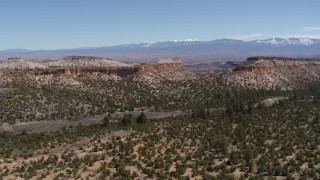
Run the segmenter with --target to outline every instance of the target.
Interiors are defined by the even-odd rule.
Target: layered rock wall
[[[176,70],[183,69],[184,67],[181,60],[179,58],[175,58],[172,60],[160,60],[155,63],[150,63],[141,65],[138,69],[137,74],[142,75],[147,73],[151,73],[157,71],[159,72],[164,71]]]
[[[278,68],[279,69],[287,69],[292,70],[296,68],[302,68],[315,67],[320,66],[320,61],[317,59],[304,59],[300,58],[298,59],[294,58],[274,57],[251,57],[234,69],[234,71],[252,71],[250,72],[259,71],[266,71]]]
[[[139,64],[135,65],[118,62],[114,61],[110,61],[99,57],[73,56],[69,56],[71,57],[66,57],[61,60],[57,61],[44,62],[40,63],[30,61],[26,61],[22,59],[18,58],[14,58],[4,62],[0,63],[0,72],[3,72],[3,74],[9,74],[8,76],[2,75],[4,79],[10,76],[25,78],[24,76],[29,78],[36,77],[45,77],[49,76],[53,78],[56,77],[63,78],[80,77],[93,75],[110,76],[108,75],[123,77],[131,76],[134,77],[159,77],[167,79],[172,79],[180,77],[187,77],[180,74],[185,74],[186,69],[184,67],[180,59],[178,58],[173,59],[161,60],[153,63]]]
[[[298,58],[300,59],[277,57],[253,57],[248,59],[233,70],[224,76],[224,80],[228,85],[245,87],[249,88],[264,89],[280,89],[285,90],[303,87],[309,83],[320,80],[320,61],[317,59],[306,59]]]

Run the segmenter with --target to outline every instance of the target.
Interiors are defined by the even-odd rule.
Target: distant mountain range
[[[192,40],[180,41],[173,41],[149,43],[129,44],[115,46],[105,47],[80,48],[72,49],[48,50],[38,50],[12,49],[0,51],[0,59],[3,60],[9,57],[18,56],[27,59],[59,59],[66,56],[75,55],[82,55],[99,56],[120,61],[129,62],[141,62],[154,61],[154,59],[179,57],[183,59],[183,62],[188,64],[207,63],[217,61],[225,62],[228,61],[242,61],[251,56],[276,56],[295,57],[320,58],[320,39],[296,38],[283,39],[281,38],[271,38],[271,39],[247,41],[228,39],[223,39],[208,41],[196,41]]]

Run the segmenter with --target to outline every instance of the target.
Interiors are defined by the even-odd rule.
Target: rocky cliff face
[[[247,87],[251,88],[266,89],[282,89],[284,90],[298,88],[307,85],[307,84],[320,79],[320,61],[313,59],[300,59],[277,57],[251,57],[237,67],[231,72],[223,76],[225,81],[229,85]]]
[[[138,74],[142,75],[144,74],[156,72],[175,70],[184,69],[184,67],[181,60],[178,58],[173,58],[175,59],[159,60],[154,63],[149,63],[141,65],[138,68]]]
[[[0,62],[0,70],[3,81],[10,79],[25,78],[41,80],[50,78],[51,79],[75,78],[84,77],[89,78],[92,76],[96,77],[100,76],[105,78],[107,76],[128,77],[128,76],[150,81],[159,78],[166,80],[180,80],[188,77],[189,72],[184,67],[181,60],[178,58],[164,60],[160,60],[154,63],[140,64],[135,65],[113,61],[107,60],[99,57],[81,56],[70,56],[57,61],[44,62],[40,63],[30,61],[26,61],[20,58],[11,58],[4,62]]]
[[[264,71],[283,68],[286,69],[302,68],[307,67],[318,66],[320,65],[320,61],[312,59],[296,59],[280,57],[252,57],[250,58],[249,58],[243,63],[237,67],[236,66],[235,71],[252,71],[250,72]]]

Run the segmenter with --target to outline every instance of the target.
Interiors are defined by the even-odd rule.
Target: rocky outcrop
[[[186,72],[189,72],[184,67],[180,58],[161,60],[153,63],[139,64],[130,64],[112,61],[99,57],[83,56],[70,56],[57,61],[41,62],[26,61],[20,58],[11,58],[7,61],[0,63],[0,72],[7,72],[4,74],[12,74],[10,75],[19,74],[18,76],[24,76],[29,78],[36,77],[41,77],[35,79],[47,79],[46,76],[63,78],[74,77],[87,77],[91,75],[112,76],[126,77],[130,76],[150,80],[156,78],[160,78],[172,80],[177,80],[187,78]]]
[[[229,85],[247,87],[251,88],[266,89],[280,89],[284,90],[298,88],[307,85],[307,84],[315,81],[320,80],[320,61],[316,59],[303,59],[301,58],[297,59],[293,58],[275,57],[251,57],[237,67],[231,72],[227,73],[224,77],[225,82]]]
[[[252,71],[250,72],[259,71],[264,71],[271,70],[277,68],[291,69],[298,68],[314,66],[320,66],[320,61],[316,59],[309,59],[295,58],[275,57],[251,57],[234,69],[234,71]]]
[[[138,69],[137,74],[142,75],[149,73],[165,71],[169,71],[174,70],[184,69],[184,67],[180,58],[173,58],[175,59],[158,60],[157,62],[153,63],[144,64],[139,66]]]

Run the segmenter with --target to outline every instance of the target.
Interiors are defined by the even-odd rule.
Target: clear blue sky
[[[246,40],[276,37],[285,37],[304,36],[314,38],[320,38],[320,0],[314,0],[188,0],[0,0],[0,50],[15,48],[38,49],[58,49],[84,47],[108,46],[129,43],[168,41],[189,39],[210,40],[224,38],[233,38]]]

